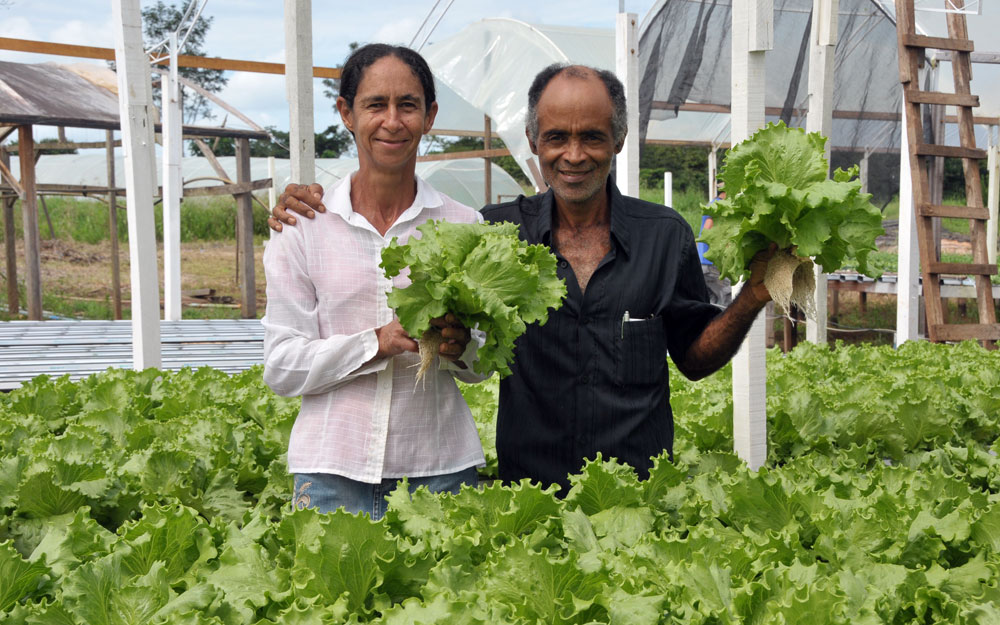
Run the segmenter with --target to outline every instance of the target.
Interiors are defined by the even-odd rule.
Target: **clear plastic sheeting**
[[[482,158],[417,162],[416,173],[438,190],[459,202],[478,209],[485,204],[513,199],[524,191],[509,174],[496,164],[491,167],[491,197],[489,203],[485,197],[485,166]],[[106,156],[102,153],[43,155],[36,165],[36,179],[39,184],[80,185],[103,187],[107,184]],[[224,181],[212,167],[208,160],[202,157],[184,157],[182,165],[182,174],[185,188],[212,186],[234,181],[236,169],[235,157],[218,157],[219,162],[231,178]],[[327,188],[358,169],[358,159],[341,158],[337,159],[316,159],[316,181]],[[286,159],[275,159],[276,187],[281,191],[290,181],[290,162]],[[251,158],[251,179],[256,180],[269,178],[267,158]],[[116,159],[116,180],[124,181],[124,159],[120,154]],[[13,157],[11,164],[14,175],[20,177],[17,157]],[[158,179],[162,173],[162,163],[158,161],[156,170]]]
[[[647,127],[651,120],[664,121],[677,117],[678,113],[691,113],[679,124],[680,136],[698,134],[696,117],[705,117],[702,138],[717,143],[728,143],[730,133],[716,133],[718,111],[699,113],[689,110],[731,106],[731,0],[658,0],[640,27],[640,135],[655,138]],[[877,0],[840,0],[833,94],[834,124],[831,140],[834,148],[862,151],[898,149],[900,137],[899,116],[902,98],[898,77],[896,28],[893,20]],[[774,0],[774,49],[766,55],[766,81],[765,104],[770,120],[782,119],[791,126],[805,127],[808,98],[809,47],[813,0]],[[669,133],[670,124],[656,124],[656,134]]]
[[[529,172],[528,162],[533,155],[524,133],[528,90],[535,75],[551,63],[578,63],[614,70],[614,34],[612,30],[533,26],[519,21],[502,18],[491,18],[474,23],[453,36],[425,48],[422,52],[436,77],[474,106],[489,115],[495,124],[495,130],[525,172]]]

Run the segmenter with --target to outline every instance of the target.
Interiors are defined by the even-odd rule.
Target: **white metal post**
[[[180,209],[182,193],[182,106],[179,87],[177,58],[179,53],[176,33],[170,33],[169,38],[169,51],[170,65],[165,88],[162,92],[161,100],[163,112],[162,198],[163,202],[164,288],[164,319],[174,321],[181,319],[181,265],[180,242]]]
[[[664,173],[664,206],[673,207],[672,172],[666,171]]]
[[[834,74],[834,58],[838,32],[837,16],[840,0],[813,0],[813,15],[811,30],[808,101],[808,111],[806,123],[806,132],[818,132],[828,138],[832,132],[832,121]],[[827,344],[827,277],[818,264],[813,267],[816,288],[813,294],[815,318],[806,320],[806,337],[808,341],[819,344]],[[829,140],[826,145],[826,156],[828,163],[831,155],[831,145]]]
[[[717,179],[718,175],[717,154],[717,148],[713,147],[708,154],[708,176],[709,180],[708,199],[709,202],[713,201],[718,195],[717,187],[718,183]]]
[[[900,156],[899,209],[897,251],[897,308],[895,342],[896,347],[909,340],[917,340],[919,331],[919,306],[920,296],[919,273],[919,250],[917,244],[916,220],[914,207],[908,142],[906,101],[902,104]]]
[[[268,169],[268,175],[271,180],[271,185],[268,190],[268,209],[272,211],[277,201],[276,161],[274,156],[269,156],[267,161]]]
[[[111,0],[115,33],[115,57],[117,70],[126,191],[130,255],[131,291],[131,311],[133,334],[133,367],[138,370],[162,366],[159,319],[159,295],[153,200],[156,179],[155,172],[154,136],[152,120],[151,72],[142,44],[141,16],[139,0]]]
[[[998,158],[998,146],[994,137],[995,127],[990,127],[990,143],[988,155],[988,197],[987,202],[989,218],[987,222],[987,250],[989,263],[995,265],[997,261],[998,229],[998,205],[1000,205],[1000,169],[1000,158]]]
[[[290,112],[290,158],[291,180],[303,184],[312,184],[315,180],[315,140],[313,106],[313,76],[311,0],[285,0],[284,18],[285,23],[286,89]]]
[[[627,127],[628,131],[623,148],[616,158],[616,181],[619,189],[623,195],[635,197],[639,196],[639,166],[638,91],[639,85],[637,43],[638,39],[638,19],[636,13],[618,13],[616,19],[616,74],[625,87],[625,95],[628,108],[627,119]]]
[[[765,123],[765,52],[773,47],[773,0],[748,0],[732,3],[732,93],[731,138],[733,146],[746,139]],[[765,315],[760,315],[753,324],[747,337],[733,361],[734,445],[736,452],[754,471],[763,465],[767,456],[766,435],[766,322]],[[733,287],[734,297],[743,285],[739,284]]]

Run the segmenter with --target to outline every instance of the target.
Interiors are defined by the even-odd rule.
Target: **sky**
[[[432,0],[353,2],[322,0],[312,2],[314,65],[332,67],[341,66],[353,41],[409,44],[436,3]],[[113,0],[0,0],[0,37],[6,37],[114,48],[111,7]],[[284,63],[283,1],[279,0],[210,0],[203,14],[213,19],[203,47],[211,57]],[[434,30],[430,41],[440,40],[485,17],[508,17],[535,24],[589,27],[613,29],[620,0],[505,0],[501,3],[478,0],[455,0]],[[261,125],[288,129],[288,108],[282,76],[228,71],[229,83],[219,96]],[[330,99],[324,98],[319,80],[315,84],[315,125],[318,131],[338,121]],[[0,60],[19,62],[90,62],[80,59],[0,50]],[[105,131],[78,129],[69,131],[69,138],[81,141],[103,141]],[[625,0],[624,9],[643,18],[655,0]],[[38,129],[37,137],[55,136],[55,129]],[[435,21],[449,0],[443,0],[429,21]],[[142,8],[154,5],[154,1],[141,0]]]

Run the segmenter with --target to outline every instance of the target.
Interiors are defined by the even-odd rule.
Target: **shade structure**
[[[484,166],[481,158],[421,162],[417,163],[417,173],[439,191],[462,203],[478,209],[487,203],[484,188]],[[78,185],[101,187],[106,186],[106,158],[102,153],[43,155],[35,166],[39,184]],[[182,165],[182,173],[186,188],[218,185],[224,183],[206,158],[200,157],[184,157]],[[350,158],[316,159],[316,181],[327,188],[359,168],[357,160]],[[506,171],[494,164],[492,168],[492,193],[490,203],[503,199],[512,199],[522,192],[522,188]],[[276,169],[275,185],[280,190],[291,181],[289,159],[275,159]],[[268,158],[251,158],[251,180],[268,179]],[[236,171],[235,157],[218,157],[220,163],[235,181]],[[116,158],[116,179],[122,180],[123,157]],[[15,156],[11,161],[15,175],[19,175],[18,161]],[[162,176],[162,167],[157,167],[157,176]]]

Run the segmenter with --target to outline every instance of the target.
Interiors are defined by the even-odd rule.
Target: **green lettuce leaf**
[[[868,253],[876,250],[875,239],[882,233],[881,212],[870,203],[871,195],[862,193],[856,167],[846,172],[838,169],[830,180],[828,163],[824,155],[825,138],[818,133],[807,133],[779,122],[767,126],[728,152],[720,177],[727,197],[706,205],[702,211],[713,218],[713,227],[703,232],[699,239],[710,246],[705,256],[717,266],[722,276],[735,282],[749,277],[749,264],[753,257],[774,243],[781,249],[793,249],[801,258],[812,257],[827,273],[841,269],[846,258],[856,258],[860,272],[875,277],[880,274],[867,263]]]
[[[430,320],[451,312],[467,327],[480,329],[486,333],[486,344],[479,349],[474,367],[480,375],[499,370],[501,376],[509,375],[514,343],[530,323],[545,324],[549,309],[559,309],[566,292],[565,283],[556,276],[556,257],[544,246],[527,244],[518,238],[518,227],[512,223],[489,224],[458,224],[433,220],[416,228],[422,236],[401,244],[395,239],[383,250],[381,266],[387,277],[394,277],[408,267],[411,284],[404,288],[393,288],[388,297],[388,304],[396,313],[402,326],[411,336],[419,337],[430,328]]]

